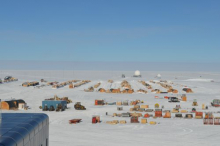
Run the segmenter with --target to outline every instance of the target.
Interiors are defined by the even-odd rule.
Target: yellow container
[[[173,108],[172,113],[179,113],[179,111],[175,109],[174,110]]]
[[[150,125],[156,125],[156,122],[154,121],[150,121]]]
[[[202,116],[197,116],[194,118],[198,119],[202,119]]]
[[[205,104],[202,104],[202,109],[205,110],[206,108],[205,109]]]
[[[188,113],[188,111],[186,110],[181,110],[181,113]]]
[[[147,119],[141,119],[141,123],[144,124],[148,123],[147,122]]]

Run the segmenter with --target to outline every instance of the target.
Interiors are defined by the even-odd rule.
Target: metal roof
[[[15,146],[19,143],[21,143],[26,144],[30,138],[31,138],[39,131],[39,127],[43,125],[43,123],[49,124],[49,118],[46,114],[38,113],[2,113],[2,122],[0,125],[0,146]]]

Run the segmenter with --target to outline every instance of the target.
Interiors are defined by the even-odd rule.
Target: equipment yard
[[[4,83],[0,84],[0,100],[5,101],[16,99],[23,99],[28,106],[28,110],[2,110],[3,113],[46,113],[49,117],[50,122],[49,127],[49,144],[52,146],[71,146],[75,145],[86,146],[95,146],[99,145],[108,146],[149,145],[187,145],[191,146],[200,145],[210,145],[215,146],[219,145],[220,129],[220,100],[220,82],[220,73],[172,72],[160,72],[161,79],[156,78],[157,72],[141,72],[141,76],[133,76],[133,72],[126,71],[122,72],[118,71],[60,71],[1,71],[0,78],[3,79],[7,76],[17,77],[16,82]],[[43,111],[44,106],[42,102],[50,103],[64,99],[66,100],[67,110],[56,112],[56,106],[53,111]],[[62,83],[72,80],[73,86],[64,86],[54,89],[45,82],[41,82],[41,78],[49,82],[55,81]],[[40,89],[33,86],[25,88],[21,85],[29,81],[38,81]],[[204,125],[211,122],[209,116],[214,116],[214,122],[219,125]],[[214,115],[205,114],[210,112]],[[100,93],[102,88],[104,93]],[[73,80],[77,81],[76,84]],[[127,91],[132,90],[132,92]]]

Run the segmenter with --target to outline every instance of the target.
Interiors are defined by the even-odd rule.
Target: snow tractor
[[[86,110],[86,109],[83,105],[82,106],[80,102],[76,102],[76,104],[74,106],[75,109],[78,110]]]

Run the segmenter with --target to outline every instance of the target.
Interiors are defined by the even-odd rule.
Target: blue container
[[[46,105],[49,109],[51,105],[52,106],[56,109],[59,104],[63,105],[62,106],[62,110],[65,110],[67,107],[67,102],[63,100],[44,100],[46,101],[42,101],[42,111]]]

